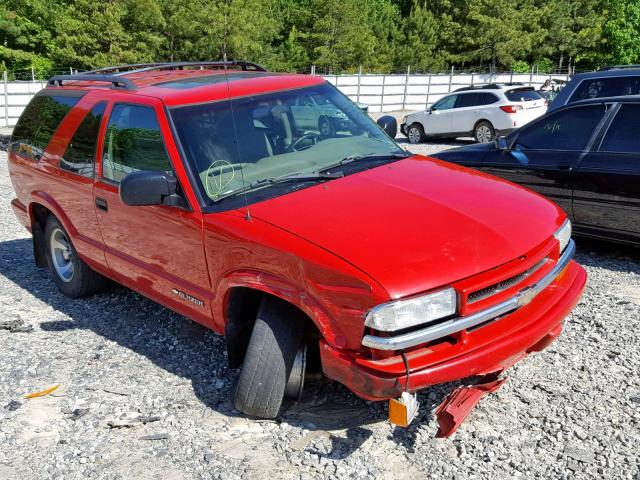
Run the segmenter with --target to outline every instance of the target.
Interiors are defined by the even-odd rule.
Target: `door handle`
[[[558,169],[562,171],[564,171],[571,172],[573,169],[573,167],[569,165],[558,165]]]
[[[106,200],[102,198],[98,197],[96,197],[95,200],[95,204],[97,208],[102,210],[106,212],[108,211],[108,204]]]

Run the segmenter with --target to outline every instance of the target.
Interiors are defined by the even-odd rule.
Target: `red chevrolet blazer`
[[[79,297],[98,292],[110,278],[226,336],[230,366],[242,368],[233,398],[236,408],[246,414],[268,418],[277,416],[284,397],[300,397],[307,374],[318,370],[368,400],[394,399],[434,384],[504,370],[530,352],[542,350],[561,333],[562,322],[582,295],[587,274],[575,261],[570,222],[559,207],[531,191],[473,170],[406,152],[352,102],[320,77],[271,73],[244,61],[123,66],[53,79],[27,106],[8,143],[10,177],[17,196],[11,204],[21,223],[32,233],[36,264],[50,269],[53,280],[65,295]]]

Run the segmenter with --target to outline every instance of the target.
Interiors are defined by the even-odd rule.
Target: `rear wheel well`
[[[473,129],[475,132],[476,127],[481,123],[484,122],[488,123],[494,128],[495,128],[492,123],[492,122],[486,119],[482,118],[483,119],[479,119],[474,125]]]
[[[48,216],[51,214],[50,210],[40,204],[34,203],[31,207],[31,215],[32,221],[31,228],[33,240],[33,247],[36,266],[42,268],[47,267],[47,263],[45,253],[45,245],[44,232]]]
[[[290,303],[280,298],[252,288],[244,287],[234,287],[228,292],[226,311],[225,337],[227,345],[229,368],[238,368],[242,365],[261,301],[266,297],[273,297],[284,303]],[[299,328],[304,328],[308,346],[307,371],[320,371],[320,361],[319,346],[320,332],[314,323],[305,312],[301,311],[296,305],[292,306],[301,312],[301,318],[305,318],[305,324]]]

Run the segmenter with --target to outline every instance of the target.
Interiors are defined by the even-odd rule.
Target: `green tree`
[[[56,40],[52,53],[53,60],[59,65],[69,65],[78,68],[92,68],[123,63],[151,62],[155,60],[161,37],[153,32],[160,29],[163,21],[160,10],[154,1],[148,0],[118,0],[98,2],[91,0],[65,0],[63,13],[55,18],[54,25]]]
[[[477,62],[489,61],[494,72],[498,65],[510,65],[518,59],[523,57],[531,48],[536,34],[530,30],[529,15],[530,9],[527,1],[498,0],[469,0],[466,18],[468,23],[464,27],[460,42],[464,50],[459,54],[452,56],[460,61]]]
[[[607,63],[614,64],[634,64],[640,62],[640,3],[636,0],[612,0],[608,2],[609,12],[609,17],[603,28],[603,36],[606,41],[606,52],[603,57]]]
[[[52,69],[53,63],[50,59],[50,55],[53,45],[53,36],[49,26],[54,15],[58,8],[57,2],[48,2],[41,0],[4,0],[0,7],[0,65],[16,70],[26,70],[32,67],[40,74],[46,74]]]
[[[562,71],[565,66],[569,66],[585,59],[590,64],[595,58],[592,52],[599,48],[602,36],[602,25],[605,20],[606,12],[603,7],[607,3],[600,0],[547,0],[540,8],[541,13],[543,33],[537,46],[540,55],[549,56],[556,59],[558,70]]]
[[[414,0],[410,12],[404,21],[402,42],[398,52],[400,66],[411,66],[414,70],[429,71],[436,71],[446,69],[446,63],[440,51],[440,24],[424,2]]]

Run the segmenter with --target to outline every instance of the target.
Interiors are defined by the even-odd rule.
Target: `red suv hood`
[[[564,220],[565,215],[559,207],[535,193],[500,179],[455,165],[423,157],[414,157],[348,176],[250,206],[252,215],[306,239],[340,257],[366,273],[383,286],[393,299],[449,284],[508,262],[527,252],[551,236]]]

